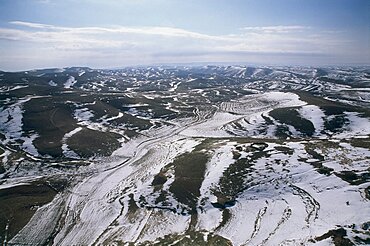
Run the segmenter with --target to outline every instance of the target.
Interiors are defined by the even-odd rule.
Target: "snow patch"
[[[315,130],[315,135],[317,136],[321,134],[321,131],[325,130],[324,129],[324,121],[325,115],[324,113],[318,106],[314,105],[308,105],[301,107],[301,109],[299,111],[300,115],[304,118],[312,122],[314,126]]]
[[[54,87],[57,86],[57,82],[56,84],[53,80],[50,80],[48,83],[49,85]]]
[[[65,83],[64,84],[64,88],[69,89],[78,81],[72,76],[69,76],[69,77]]]

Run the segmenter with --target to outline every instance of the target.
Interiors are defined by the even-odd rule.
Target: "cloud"
[[[39,0],[36,2],[43,4],[50,4],[51,2],[51,0]]]
[[[28,61],[35,61],[34,64],[45,63],[45,66],[51,66],[52,60],[59,61],[54,65],[64,64],[68,66],[72,61],[86,65],[98,66],[118,66],[132,64],[144,64],[155,62],[210,61],[238,61],[252,57],[259,57],[266,60],[269,55],[275,57],[300,56],[303,60],[310,56],[325,57],[345,51],[351,43],[342,37],[337,36],[343,34],[321,30],[316,30],[312,27],[300,26],[280,26],[246,27],[239,29],[237,33],[221,35],[211,35],[179,28],[158,26],[133,27],[129,26],[85,27],[69,27],[21,21],[17,20],[9,23],[15,27],[11,28],[0,28],[0,53],[9,60],[13,57],[14,63],[21,57]],[[46,60],[43,54],[49,54]]]
[[[294,52],[309,52],[309,49],[318,51],[317,43],[318,37],[312,37],[296,33],[309,28],[301,26],[277,26],[255,27],[246,27],[242,28],[246,33],[227,35],[210,35],[178,28],[168,27],[127,27],[123,26],[101,27],[66,27],[37,23],[18,21],[13,21],[9,23],[18,26],[27,27],[31,30],[9,29],[0,29],[0,39],[19,40],[34,42],[49,43],[58,46],[63,46],[66,50],[68,46],[73,48],[78,47],[82,48],[87,45],[93,49],[95,44],[97,48],[102,47],[120,47],[124,44],[128,44],[140,46],[164,48],[173,46],[178,49],[188,49],[195,46],[209,49],[211,46],[213,50],[234,51]]]
[[[51,25],[36,23],[29,22],[17,21],[12,21],[8,23],[12,24],[22,26],[33,28],[41,28],[45,29],[48,28],[52,29],[56,27],[52,25]]]
[[[249,32],[255,32],[274,33],[281,33],[298,32],[307,31],[305,30],[311,29],[311,27],[305,26],[295,25],[287,26],[283,26],[279,25],[281,26],[263,26],[245,27],[244,27],[240,29]]]
[[[173,37],[189,37],[199,39],[221,39],[218,37],[185,30],[184,29],[169,27],[131,27],[117,26],[105,28],[99,27],[62,27],[51,25],[37,23],[18,21],[11,21],[10,24],[32,28],[38,29],[42,29],[51,31],[66,32],[70,33],[91,34],[111,33],[122,34],[130,34],[153,35],[157,35]]]

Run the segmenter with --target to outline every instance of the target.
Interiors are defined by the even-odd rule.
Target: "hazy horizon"
[[[89,0],[78,1],[72,0],[61,1],[51,0],[2,0],[0,4],[1,9],[0,24],[0,70],[15,71],[51,67],[85,66],[95,68],[109,68],[166,64],[205,63],[242,64],[326,66],[324,65],[370,65],[370,2],[365,0],[315,0],[311,1],[295,0],[229,1],[221,0],[217,1],[205,0],[200,1],[138,0],[109,1]]]
[[[100,67],[77,65],[64,66],[56,67],[57,66],[52,67],[48,66],[23,69],[5,70],[0,69],[0,71],[5,72],[15,72],[13,73],[31,71],[35,70],[56,69],[79,68],[87,68],[95,70],[117,70],[131,68],[136,68],[159,67],[182,67],[180,66],[188,67],[192,67],[217,66],[225,67],[230,66],[253,67],[259,68],[262,67],[276,68],[283,67],[288,67],[292,68],[296,67],[309,68],[346,68],[370,68],[370,64],[324,64],[320,65],[304,64],[285,64],[279,63],[275,64],[269,63],[259,63],[237,62],[232,62],[228,63],[222,62],[195,62],[191,63],[168,63],[146,64],[134,64],[122,66],[114,66]]]

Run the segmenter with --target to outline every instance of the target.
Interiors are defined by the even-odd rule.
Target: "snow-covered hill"
[[[365,67],[334,68],[218,66],[190,67],[167,67],[163,66],[102,70],[75,67],[71,68],[37,70],[14,73],[0,72],[0,240],[11,245],[238,245],[344,245],[365,244],[369,242],[370,182],[370,69]]]

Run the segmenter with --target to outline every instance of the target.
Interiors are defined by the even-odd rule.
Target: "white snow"
[[[211,159],[207,164],[204,180],[200,189],[201,197],[207,197],[211,199],[211,202],[217,202],[216,197],[212,194],[211,189],[215,187],[218,183],[225,169],[230,165],[236,161],[233,157],[232,151],[234,147],[233,146],[237,142],[230,142],[215,150]]]
[[[350,122],[349,127],[351,132],[353,136],[358,135],[356,136],[362,135],[362,136],[370,134],[370,121],[368,118],[360,117],[358,113],[352,112],[345,112],[346,115]]]
[[[355,136],[366,136],[370,134],[370,120],[367,118],[361,117],[359,116],[360,114],[356,112],[344,112],[346,116],[346,117],[349,121],[349,123],[345,128],[343,132],[334,135],[333,138],[340,138],[338,139],[345,138],[351,138]]]
[[[65,83],[64,84],[64,88],[69,89],[78,81],[72,76],[69,76],[69,77]]]
[[[92,111],[87,108],[80,108],[75,110],[74,115],[75,118],[78,122],[78,124],[87,126],[91,124],[90,119],[94,117],[94,115]]]
[[[151,106],[149,104],[139,103],[135,104],[125,104],[121,106],[124,107],[133,108],[138,107],[144,107]]]
[[[170,86],[173,87],[169,89],[169,92],[173,92],[176,91],[176,90],[181,83],[181,81],[176,83],[175,82],[171,83],[170,82]]]
[[[229,114],[231,113],[221,112],[217,112],[212,118],[202,123],[192,126],[181,132],[182,135],[196,137],[196,136],[201,137],[209,136],[216,137],[220,137],[231,136],[220,128],[224,125],[231,122],[241,118],[241,116],[235,115]]]
[[[299,100],[299,96],[293,93],[273,92],[267,92],[267,93],[251,95],[246,96],[237,102],[223,102],[221,105],[219,110],[214,114],[212,118],[206,120],[202,120],[201,123],[191,126],[180,133],[186,136],[217,137],[226,137],[232,135],[226,131],[230,128],[226,125],[244,118],[251,121],[253,123],[246,126],[251,133],[255,132],[258,125],[264,121],[261,115],[277,107],[285,107],[302,106],[306,104],[305,102]],[[195,112],[199,117],[201,112],[198,111]],[[272,129],[268,132],[271,133]],[[255,126],[253,122],[257,124]]]
[[[12,152],[11,152],[8,150],[4,150],[4,154],[3,152],[0,156],[1,159],[3,164],[6,164],[8,162],[8,158]]]
[[[200,200],[206,201],[206,205],[203,211],[197,210],[199,211],[197,229],[202,230],[213,231],[219,224],[222,220],[222,212],[218,209],[213,207],[210,203],[213,202],[217,202],[217,197],[213,194],[212,190],[216,188],[223,173],[227,167],[235,162],[235,159],[233,159],[232,149],[235,142],[224,143],[226,144],[215,150],[210,161],[207,164],[204,180],[201,186],[200,191]]]
[[[158,210],[154,210],[151,214],[146,223],[145,227],[140,236],[138,242],[150,241],[154,241],[158,238],[164,237],[164,236],[172,234],[182,234],[187,228],[190,222],[190,216],[179,216],[170,211]]]
[[[358,175],[368,171],[370,150],[351,146],[350,138],[367,139],[370,132],[370,120],[362,115],[354,112],[344,112],[349,122],[342,133],[334,135],[327,146],[319,144],[320,139],[314,138],[310,143],[317,144],[315,151],[324,156],[324,161],[316,159],[306,152],[305,144],[309,143],[296,140],[282,142],[267,139],[273,138],[277,122],[267,114],[272,110],[280,107],[301,107],[298,111],[302,117],[311,121],[315,128],[315,136],[319,136],[324,128],[325,115],[319,107],[300,101],[297,94],[282,92],[268,92],[245,96],[213,106],[196,105],[193,118],[177,119],[173,122],[151,119],[153,125],[157,122],[171,124],[141,132],[140,136],[132,139],[121,137],[121,147],[109,157],[102,157],[92,160],[91,165],[79,167],[76,173],[76,185],[56,197],[53,202],[39,208],[30,222],[8,243],[33,245],[52,234],[61,213],[66,211],[53,241],[60,245],[101,245],[129,241],[137,244],[148,240],[152,242],[171,234],[186,234],[192,219],[196,218],[195,229],[203,233],[205,240],[210,233],[225,237],[235,245],[311,245],[310,240],[340,226],[363,223],[367,221],[364,215],[370,214],[369,202],[362,191],[368,186],[368,182],[358,185],[350,185],[334,174],[328,175],[320,174],[312,165],[317,162],[338,172],[354,170]],[[206,167],[205,176],[200,189],[200,196],[197,208],[198,215],[193,217],[180,214],[185,205],[181,204],[169,190],[176,177],[174,167],[167,167],[179,155],[193,151],[204,139],[223,137],[206,143],[206,153],[211,155]],[[222,187],[219,183],[227,168],[238,163],[233,157],[236,145],[244,145],[239,157],[249,161],[250,168],[243,176],[246,186],[235,196],[236,204],[227,208],[230,215],[229,220],[223,222],[223,211],[214,207],[211,203],[217,200],[215,189]],[[6,141],[23,140],[22,148],[36,157],[38,152],[31,142],[39,136],[35,133],[22,134],[22,104],[32,98],[28,96],[9,106],[0,109],[0,131],[4,133]],[[70,150],[67,143],[69,138],[85,128],[116,132],[123,135],[124,128],[114,128],[110,122],[125,116],[122,112],[97,119],[86,103],[77,105],[74,116],[80,126],[65,134],[62,140],[63,155],[78,159],[77,154]],[[168,93],[147,92],[146,99],[171,98],[178,103],[168,103],[162,106],[174,111],[182,104],[186,108],[193,108],[186,102],[192,95]],[[266,139],[268,155],[254,160],[252,144],[229,138],[232,134],[248,137],[247,141]],[[166,205],[156,201],[160,192],[152,186],[153,176],[164,171],[167,178],[161,189],[167,192]],[[282,71],[272,73],[276,80],[266,85],[272,89],[282,85],[280,79],[288,79],[292,85],[301,81],[295,75]],[[142,196],[148,203],[134,212],[128,209],[131,193],[137,206]],[[123,105],[130,108],[129,113],[140,116],[142,109],[146,104]],[[230,67],[232,76],[245,77],[246,67]],[[71,75],[64,85],[68,90],[77,82]],[[175,92],[180,82],[174,79],[168,92]],[[263,134],[259,132],[266,122],[267,116],[272,122]],[[197,89],[190,92],[205,96],[210,90]],[[1,156],[3,163],[7,161],[11,152],[6,150]],[[140,86],[151,81],[139,81],[132,79],[133,86]],[[327,238],[316,245],[332,245],[332,240]],[[293,153],[287,154],[275,147],[288,147]],[[7,179],[0,189],[15,184]],[[125,94],[133,98],[136,94],[129,88]],[[264,73],[264,69],[256,69],[254,76]],[[153,70],[148,70],[144,76],[153,77]],[[290,126],[293,136],[298,136],[298,132]],[[156,85],[166,84],[164,80],[157,80]],[[95,84],[96,88],[104,85],[105,81]],[[302,88],[309,90],[311,85],[301,85]],[[49,86],[57,86],[51,80]],[[216,96],[221,94],[219,90],[215,90]],[[224,87],[224,91],[235,92]],[[165,209],[175,209],[173,213]],[[25,183],[20,178],[19,184]]]
[[[1,86],[0,88],[0,92],[7,92],[16,90],[24,88],[26,88],[30,85],[16,85],[18,86],[11,87],[5,86]]]
[[[150,217],[150,213],[141,213],[136,217],[139,221],[134,224],[129,224],[126,216],[127,210],[127,196],[130,192],[139,191],[145,192],[148,188],[154,173],[158,173],[162,167],[173,160],[177,154],[194,147],[199,141],[189,140],[180,140],[176,138],[161,144],[157,144],[160,139],[137,143],[143,145],[134,155],[130,161],[86,179],[81,183],[75,187],[68,201],[68,206],[72,209],[69,211],[75,211],[79,213],[79,220],[75,222],[73,213],[67,214],[66,220],[66,224],[56,236],[56,240],[62,245],[69,245],[77,241],[83,244],[91,244],[100,236],[101,243],[107,238],[113,239],[118,237],[120,239],[137,239]],[[177,223],[187,223],[188,219],[184,220],[180,218],[176,218],[176,228],[169,229],[169,232],[180,229],[186,228],[186,226]],[[123,223],[118,226],[102,234],[114,220]],[[126,193],[126,200],[122,200],[126,205],[123,210],[118,198],[123,196]],[[127,149],[122,149],[121,155],[128,156]],[[71,229],[68,225],[74,225]],[[153,222],[153,227],[157,224]]]
[[[17,139],[21,138],[22,134],[22,125],[23,125],[22,121],[23,115],[22,117],[23,112],[21,108],[21,105],[14,105],[5,109],[4,108],[0,108],[0,131],[3,132],[7,139],[6,141],[8,141],[11,139]]]
[[[112,121],[123,117],[125,115],[121,112],[119,112],[117,116],[113,116],[109,118],[103,118],[103,121],[106,122]]]
[[[68,138],[72,137],[73,135],[82,130],[82,127],[78,127],[73,130],[65,134],[62,140],[62,145],[63,155],[70,158],[79,158],[79,155],[77,154],[68,147],[67,142]]]
[[[22,149],[29,153],[30,154],[34,156],[39,156],[39,154],[36,148],[33,144],[33,141],[40,136],[37,134],[32,134],[28,137],[24,137],[20,138],[25,142],[22,145]]]
[[[287,92],[289,93],[283,92],[267,92],[269,93],[262,94],[264,99],[268,100],[269,101],[277,102],[278,103],[280,107],[285,107],[302,106],[306,104],[306,103],[300,100],[299,101],[299,96],[293,93]]]
[[[321,132],[324,128],[324,121],[325,115],[321,109],[318,106],[314,105],[305,105],[304,107],[303,105],[299,111],[300,115],[301,113],[302,118],[304,118],[311,121],[313,124],[315,128],[315,136],[317,136],[321,134]]]

